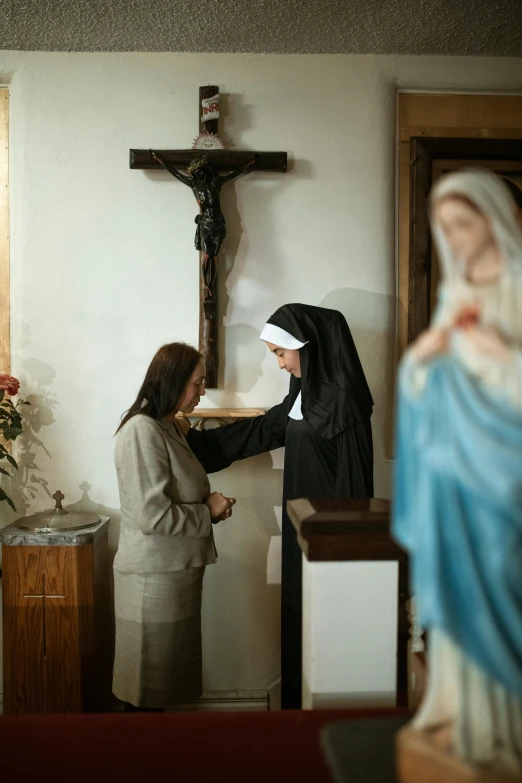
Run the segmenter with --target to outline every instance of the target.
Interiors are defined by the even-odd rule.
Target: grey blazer
[[[209,510],[203,502],[210,492],[210,486],[206,472],[175,425],[164,419],[156,421],[143,414],[137,414],[125,424],[118,434],[115,450],[115,462],[119,488],[121,513],[120,539],[113,567],[119,571],[138,573],[161,573],[203,566],[216,562],[216,553]]]

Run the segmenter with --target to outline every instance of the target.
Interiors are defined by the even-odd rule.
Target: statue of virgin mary
[[[416,598],[420,625],[428,631],[428,687],[412,726],[429,732],[435,741],[469,763],[522,772],[522,234],[516,218],[516,206],[506,185],[490,171],[469,169],[446,175],[435,184],[430,197],[430,216],[442,274],[437,307],[429,327],[405,353],[399,375],[395,489],[393,531],[397,540],[411,554],[412,590]]]

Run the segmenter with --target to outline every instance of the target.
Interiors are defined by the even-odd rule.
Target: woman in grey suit
[[[188,345],[174,342],[159,349],[151,362],[136,400],[123,417],[117,432],[115,459],[121,506],[121,526],[119,543],[114,565],[116,636],[113,691],[125,704],[125,710],[161,710],[168,705],[189,701],[202,694],[201,609],[202,587],[205,566],[217,561],[211,524],[230,517],[235,500],[211,491],[207,475],[175,421],[177,411],[191,413],[204,393],[205,367],[200,353]]]

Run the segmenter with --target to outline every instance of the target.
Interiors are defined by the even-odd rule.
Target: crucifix
[[[200,293],[199,348],[207,364],[206,388],[216,388],[218,375],[218,343],[217,339],[218,307],[217,289],[218,255],[226,233],[226,224],[220,205],[220,191],[222,185],[251,170],[287,172],[287,152],[255,152],[224,149],[217,135],[219,115],[219,89],[216,85],[199,88],[198,118],[200,134],[191,150],[152,150],[130,149],[130,169],[151,169],[162,168],[184,184],[191,188],[196,198],[200,212],[195,218],[196,226],[195,246],[200,255]]]

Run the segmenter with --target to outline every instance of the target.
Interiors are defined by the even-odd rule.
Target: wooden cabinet
[[[107,519],[91,532],[59,534],[60,545],[43,545],[51,539],[45,534],[22,535],[12,526],[2,530],[3,550],[3,602],[4,714],[103,711],[110,709],[113,642],[110,602]]]

